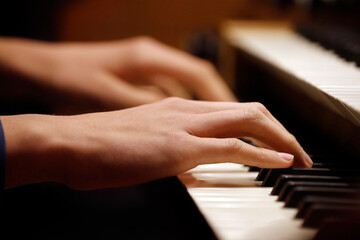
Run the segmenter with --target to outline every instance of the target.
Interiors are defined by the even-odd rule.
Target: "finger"
[[[138,71],[138,74],[142,74],[142,77],[152,75],[162,74],[174,78],[191,90],[201,99],[215,101],[235,101],[236,99],[228,87],[212,65],[204,61],[194,57],[186,53],[169,47],[154,41],[148,41],[147,45],[142,52],[146,52],[146,56],[139,56],[138,60],[141,71]]]
[[[258,148],[243,142],[235,138],[218,139],[214,138],[200,138],[199,140],[201,147],[201,156],[199,164],[215,163],[226,162],[238,163],[265,168],[288,168],[293,164],[294,156],[290,154],[284,153],[279,153],[275,151],[261,148]]]
[[[260,141],[278,151],[292,153],[295,157],[295,166],[310,167],[312,166],[311,162],[302,148],[293,135],[292,135],[283,128],[279,126],[261,112],[250,108],[251,109],[244,109],[235,111],[231,110],[221,111],[203,114],[199,114],[193,118],[191,123],[188,124],[188,130],[192,135],[200,137],[218,137],[222,138],[235,137],[250,137]]]
[[[183,109],[184,110],[188,112],[197,113],[201,114],[202,113],[207,113],[228,110],[241,110],[245,108],[251,108],[262,113],[266,116],[276,124],[283,129],[286,130],[284,126],[271,114],[263,104],[256,102],[247,103],[229,102],[219,102],[197,101],[190,101],[192,102],[187,102],[181,105]]]
[[[176,80],[170,77],[162,75],[155,75],[157,76],[150,77],[149,82],[160,89],[168,96],[173,96],[188,99],[192,99],[192,98],[191,94],[187,91],[183,85],[182,85]]]
[[[97,82],[101,83],[101,86],[91,88],[96,92],[92,93],[104,101],[104,103],[108,105],[112,108],[123,108],[137,106],[158,101],[162,99],[166,98],[166,95],[155,89],[147,89],[135,86],[111,74],[107,73],[100,73],[93,77],[99,78]]]
[[[285,127],[270,113],[264,105],[258,102],[242,103],[242,104],[230,102],[226,103],[219,103],[218,106],[220,107],[224,107],[223,111],[224,110],[231,110],[231,109],[235,110],[240,109],[244,107],[245,104],[247,108],[252,108],[262,113],[277,125],[286,131]],[[208,105],[212,104],[208,102],[203,102],[203,105],[207,104]],[[221,111],[220,109],[217,111]]]
[[[243,103],[229,102],[217,102],[216,104],[212,102],[200,101],[196,103],[198,109],[203,112],[201,113],[207,112],[211,112],[227,110],[239,110],[244,108],[244,106],[247,108],[251,108],[262,113],[277,125],[285,130],[286,130],[284,126],[271,114],[263,104],[256,102]]]
[[[269,149],[273,149],[272,150],[274,149],[270,146],[256,139],[250,137],[246,137],[246,139],[250,140],[252,144],[258,147]]]

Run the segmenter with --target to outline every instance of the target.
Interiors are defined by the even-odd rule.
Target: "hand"
[[[0,40],[0,64],[5,68],[30,81],[37,86],[38,97],[51,102],[56,112],[63,113],[74,113],[95,111],[114,110],[136,106],[157,101],[170,96],[189,98],[194,94],[200,99],[214,101],[232,101],[236,100],[234,96],[211,64],[178,50],[169,47],[149,38],[141,37],[127,40],[110,42],[94,43],[60,43],[54,44],[23,40]]]
[[[259,103],[238,103],[193,101],[176,98],[170,98],[160,102],[119,111],[69,116],[56,116],[30,115],[2,117],[7,146],[7,154],[6,187],[8,188],[28,183],[38,182],[47,180],[62,182],[73,188],[80,189],[91,189],[129,185],[179,174],[200,164],[226,162],[239,163],[268,168],[284,168],[293,166],[311,167],[312,163],[310,159],[293,136]],[[259,148],[247,144],[237,139],[239,137],[251,137],[271,147],[271,149]]]

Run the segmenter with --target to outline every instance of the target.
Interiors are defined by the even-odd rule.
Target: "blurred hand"
[[[70,116],[27,115],[2,117],[7,147],[6,188],[42,181],[56,181],[65,183],[72,188],[81,189],[91,189],[129,185],[179,174],[200,164],[226,162],[240,163],[267,168],[284,168],[292,166],[311,167],[312,163],[310,159],[293,136],[259,103],[239,103],[194,101],[177,98],[170,98],[163,101],[118,111]],[[266,144],[269,148],[258,148],[236,139],[239,137],[250,137]]]
[[[33,83],[40,89],[38,97],[50,101],[57,112],[64,113],[73,113],[94,111],[113,110],[136,106],[157,101],[170,96],[175,96],[185,98],[191,98],[194,93],[199,99],[214,101],[232,101],[236,100],[234,96],[211,64],[203,60],[198,59],[184,52],[171,48],[145,36],[121,41],[94,43],[59,43],[53,44],[17,39],[7,39],[0,41],[0,65],[19,76],[27,79]]]

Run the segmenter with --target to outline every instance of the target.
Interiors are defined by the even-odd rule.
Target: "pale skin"
[[[13,49],[14,53],[5,57],[0,55],[0,62],[6,72],[15,73],[23,79],[15,81],[30,81],[36,87],[49,89],[62,97],[60,104],[53,102],[55,110],[61,112],[70,103],[81,96],[83,101],[74,101],[69,112],[87,112],[91,111],[84,103],[90,99],[95,105],[94,109],[117,109],[127,107],[134,107],[122,110],[66,116],[30,115],[0,116],[4,128],[7,154],[6,177],[6,189],[26,184],[48,181],[54,181],[66,184],[70,187],[84,190],[131,185],[164,177],[177,175],[200,164],[223,162],[231,162],[269,168],[284,168],[292,166],[311,167],[312,162],[296,140],[270,113],[261,103],[238,103],[229,101],[236,100],[211,65],[188,55],[155,42],[150,43],[142,38],[119,42],[95,44],[71,44],[51,45],[29,42],[25,44],[39,44],[38,48],[33,45],[31,49],[22,49],[23,57],[16,57],[22,45],[15,46],[19,39],[2,49]],[[190,97],[189,91],[206,100],[212,100],[217,102],[187,100],[179,97],[165,98],[169,96]],[[247,144],[237,139],[239,137],[250,137],[263,146],[258,148]],[[122,44],[126,44],[122,51],[137,51],[139,47],[138,55],[146,53],[144,57],[134,56],[134,52],[121,55]],[[32,61],[25,61],[28,52]]]
[[[89,43],[46,43],[21,39],[0,38],[0,69],[12,76],[12,81],[2,82],[0,77],[0,94],[7,94],[33,97],[50,103],[54,111],[63,114],[121,109],[158,101],[167,97],[173,96],[185,98],[191,98],[194,93],[201,100],[216,101],[235,101],[236,99],[212,65],[206,61],[194,57],[188,54],[165,45],[155,40],[145,37],[138,37],[131,39],[111,42]],[[18,85],[27,85],[22,90]]]

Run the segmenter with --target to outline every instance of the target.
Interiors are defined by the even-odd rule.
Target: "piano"
[[[72,239],[79,238],[102,239],[296,239],[306,240],[345,239],[351,240],[360,239],[360,137],[359,131],[360,71],[355,54],[347,54],[344,50],[338,51],[325,43],[329,38],[320,39],[314,34],[324,30],[323,26],[295,25],[285,22],[228,21],[221,28],[221,42],[220,66],[241,101],[261,101],[298,139],[315,162],[313,169],[259,169],[242,165],[229,163],[199,166],[179,176],[160,180],[130,187],[92,191],[75,191],[59,184],[45,183],[19,187],[5,191],[0,216],[1,221],[0,228],[2,235],[23,239]],[[271,1],[286,6],[291,3],[312,1]],[[336,1],[314,1],[316,6]]]
[[[282,21],[228,21],[223,24],[220,31],[222,43],[220,64],[225,65],[226,75],[242,101],[260,101],[295,135],[314,161],[313,169],[261,169],[228,163],[198,166],[183,175],[183,179],[193,179],[187,185],[188,191],[216,235],[220,239],[324,239],[360,239],[360,150],[360,47],[358,53],[356,48],[360,46],[360,33],[349,32],[343,28],[321,24],[301,24],[297,25]]]

